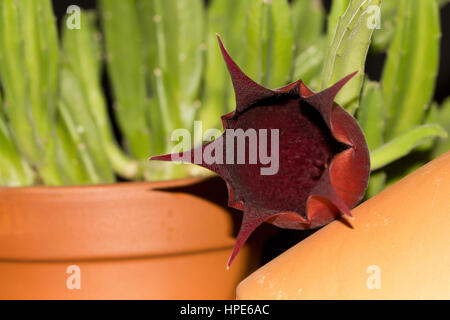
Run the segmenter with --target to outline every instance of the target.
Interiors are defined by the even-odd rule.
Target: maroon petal
[[[223,56],[228,68],[232,81],[236,97],[236,109],[239,113],[245,108],[252,105],[260,100],[273,96],[274,92],[273,91],[263,87],[252,80],[246,75],[242,71],[232,59],[225,48],[223,44],[219,35],[217,35],[219,43]]]
[[[268,220],[276,215],[276,213],[262,211],[260,208],[254,207],[251,205],[245,205],[244,209],[244,213],[240,229],[232,252],[230,256],[227,265],[227,269],[229,267],[237,255],[241,248],[245,243],[254,230],[264,222]]]
[[[334,100],[336,96],[342,87],[354,76],[359,72],[357,71],[342,79],[332,86],[318,93],[311,94],[304,98],[306,102],[313,106],[320,112],[326,123],[330,126],[330,122],[332,109],[334,105]]]

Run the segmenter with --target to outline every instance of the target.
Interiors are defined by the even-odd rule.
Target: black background
[[[435,318],[448,313],[449,301],[173,301],[159,300],[157,301],[25,301],[0,301],[2,312],[7,314],[9,309],[11,314],[19,318],[28,318],[28,314],[35,319],[39,314],[46,319],[60,319],[69,316],[75,319],[93,318],[146,319],[168,319],[173,320],[194,319],[244,319],[249,320],[258,319],[300,319],[320,317],[330,319],[342,318],[349,319],[365,319],[369,313],[373,319],[385,319],[388,315],[394,318],[412,318],[409,316]],[[180,309],[188,304],[195,306],[206,306],[224,309],[224,305],[269,305],[270,315],[256,315],[240,314],[228,315],[215,313],[211,318],[206,316],[180,315]]]

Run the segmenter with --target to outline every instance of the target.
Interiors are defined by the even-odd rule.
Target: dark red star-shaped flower
[[[311,92],[301,80],[275,90],[264,88],[246,76],[228,54],[219,37],[219,43],[232,80],[236,97],[236,110],[222,117],[224,132],[220,137],[211,142],[180,154],[154,156],[151,160],[171,161],[181,156],[185,159],[215,172],[225,180],[228,188],[229,206],[243,211],[243,221],[232,253],[228,262],[229,266],[251,233],[263,222],[269,222],[282,228],[297,229],[309,229],[324,225],[344,214],[351,216],[350,210],[361,200],[366,190],[370,172],[369,151],[363,134],[355,119],[334,101],[338,92],[356,73],[349,75],[330,87],[318,93]],[[256,146],[247,143],[244,150],[237,144],[227,137],[227,128],[242,133],[252,130],[266,134],[265,138],[258,136]],[[248,161],[258,157],[257,147],[266,147],[266,156],[277,156],[277,168],[271,172],[267,161]],[[240,151],[245,153],[245,163],[237,163],[236,157]],[[249,134],[245,141],[251,142]],[[222,151],[223,157],[217,156]]]

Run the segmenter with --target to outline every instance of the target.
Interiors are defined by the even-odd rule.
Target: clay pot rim
[[[6,187],[0,188],[0,259],[11,261],[44,261],[49,262],[60,261],[113,260],[166,257],[230,249],[234,246],[233,229],[233,222],[227,210],[206,199],[184,191],[167,192],[163,189],[188,186],[204,181],[203,177],[151,182],[124,182],[109,184],[78,186],[58,186]]]
[[[231,253],[233,245],[218,246],[209,248],[191,250],[177,251],[166,253],[160,253],[156,254],[148,253],[136,254],[104,255],[92,257],[74,255],[69,257],[49,257],[37,258],[19,257],[7,258],[0,257],[1,262],[18,263],[63,263],[86,262],[115,262],[137,260],[162,259],[167,259],[195,255],[207,254],[215,252],[227,251]],[[224,259],[224,266],[226,265],[226,261]]]
[[[22,186],[7,186],[9,187],[0,186],[0,192],[54,192],[63,190],[68,192],[73,191],[83,191],[96,192],[103,191],[105,189],[128,188],[140,187],[145,186],[150,186],[149,190],[153,190],[163,186],[166,188],[185,186],[195,184],[209,178],[210,177],[194,177],[190,178],[174,179],[169,180],[147,181],[128,181],[109,183],[79,185],[72,185],[52,186],[44,185]]]

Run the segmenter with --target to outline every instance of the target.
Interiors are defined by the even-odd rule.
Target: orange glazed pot
[[[128,183],[96,186],[62,187],[0,188],[0,299],[227,299],[235,297],[235,287],[252,269],[258,261],[258,257],[251,256],[248,247],[242,252],[230,270],[226,271],[226,263],[234,244],[233,234],[235,226],[232,215],[223,207],[209,200],[201,195],[218,194],[208,180],[186,179],[166,182],[144,183]]]

